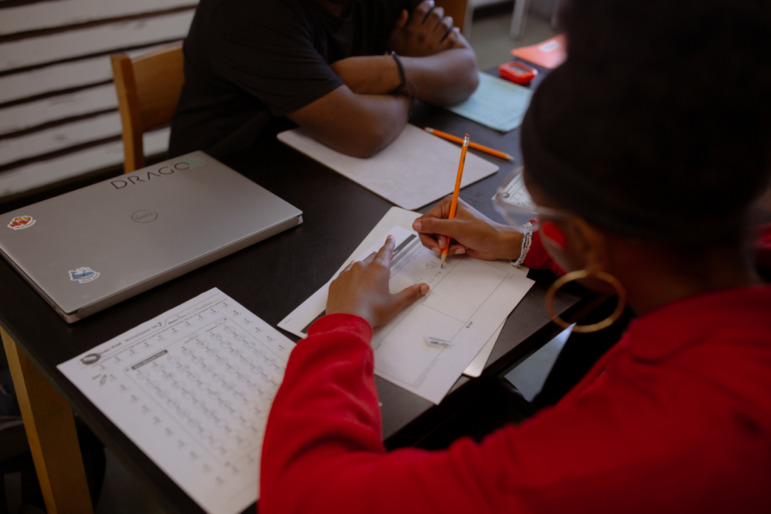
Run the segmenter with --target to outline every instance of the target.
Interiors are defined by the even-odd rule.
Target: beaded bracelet
[[[515,260],[510,263],[517,267],[521,267],[530,249],[532,242],[533,232],[533,223],[529,221],[523,225],[524,233],[521,245],[521,249],[519,257]]]

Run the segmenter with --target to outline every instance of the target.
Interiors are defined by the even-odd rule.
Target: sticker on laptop
[[[30,216],[24,215],[14,217],[6,227],[16,230],[22,230],[30,227],[35,224],[36,220]]]
[[[93,270],[89,267],[81,267],[75,270],[69,270],[70,281],[76,281],[82,284],[90,282],[96,279],[100,276],[100,273]]]

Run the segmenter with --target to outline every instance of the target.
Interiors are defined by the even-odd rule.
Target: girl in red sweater
[[[535,204],[529,215],[539,219],[527,227],[498,225],[462,203],[455,220],[447,221],[445,201],[415,221],[425,245],[439,253],[452,238],[449,251],[484,259],[524,259],[525,264],[557,265],[591,289],[619,292],[637,316],[622,338],[563,399],[521,424],[500,429],[479,443],[462,438],[445,450],[431,452],[412,448],[386,452],[382,443],[370,341],[372,328],[383,324],[427,291],[423,283],[391,295],[387,285],[393,244],[389,239],[376,255],[352,265],[331,284],[326,316],[315,323],[293,352],[269,419],[262,457],[260,512],[400,513],[731,512],[771,512],[771,289],[753,267],[754,204],[767,188],[771,171],[771,3],[767,0],[574,0],[565,7],[563,21],[569,43],[567,62],[546,77],[534,95],[522,128],[525,182]],[[528,210],[500,200],[503,209],[516,216]]]

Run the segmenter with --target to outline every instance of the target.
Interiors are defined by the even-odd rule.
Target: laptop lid
[[[68,322],[73,322],[201,266],[301,223],[301,211],[260,186],[202,152],[194,152],[6,213],[0,220],[0,252],[55,309]]]

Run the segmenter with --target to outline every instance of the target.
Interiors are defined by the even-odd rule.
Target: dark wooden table
[[[48,512],[89,512],[91,508],[74,426],[73,410],[103,442],[136,475],[169,511],[200,512],[200,508],[59,372],[55,366],[215,286],[273,326],[326,282],[386,212],[392,204],[274,140],[266,142],[256,155],[230,164],[239,171],[304,211],[304,223],[300,226],[213,263],[74,324],[68,326],[4,260],[0,260],[0,326]],[[384,438],[389,447],[412,444],[485,383],[512,366],[558,331],[545,312],[544,297],[552,276],[531,272],[537,283],[511,315],[481,377],[476,379],[460,378],[442,404],[435,405],[377,377],[377,387],[383,404]],[[428,125],[456,134],[469,133],[476,142],[511,153],[521,162],[518,130],[503,135],[445,111],[417,104],[411,122],[418,126]],[[498,173],[464,189],[460,196],[483,212],[500,221],[490,201],[499,183],[515,165],[480,153],[500,166]],[[558,295],[558,310],[569,317],[583,307],[586,301],[568,293]]]

